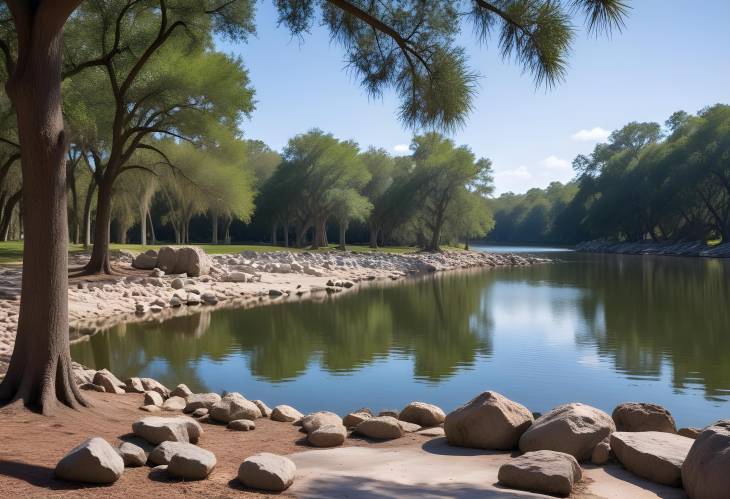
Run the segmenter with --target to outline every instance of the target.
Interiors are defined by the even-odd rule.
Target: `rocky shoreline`
[[[620,254],[694,257],[717,258],[730,258],[730,243],[724,243],[710,247],[705,243],[700,241],[682,242],[653,242],[649,241],[631,242],[614,242],[603,240],[581,242],[573,248],[578,252]]]
[[[239,393],[192,393],[184,383],[171,390],[152,378],[132,378],[122,381],[105,369],[96,372],[75,363],[74,372],[82,389],[121,395],[138,394],[145,396],[140,411],[153,414],[141,417],[131,424],[134,440],[127,440],[116,448],[101,437],[89,438],[65,455],[55,467],[56,477],[70,482],[111,484],[117,481],[128,467],[151,466],[150,475],[166,480],[206,480],[218,463],[216,455],[203,447],[207,425],[225,425],[230,432],[253,432],[262,418],[284,424],[299,426],[307,446],[320,449],[342,447],[352,438],[365,438],[373,442],[393,441],[412,433],[429,439],[442,437],[449,447],[502,452],[507,455],[498,472],[498,482],[502,487],[559,496],[569,496],[582,486],[586,467],[603,467],[617,463],[636,477],[666,487],[683,488],[691,499],[721,499],[730,486],[730,479],[725,470],[730,463],[730,420],[719,421],[704,428],[677,428],[673,415],[664,407],[649,403],[622,403],[610,415],[596,408],[577,402],[560,405],[543,414],[538,414],[494,391],[486,391],[448,414],[433,404],[417,401],[407,404],[402,410],[374,413],[368,408],[357,409],[343,416],[327,411],[320,411],[305,415],[287,404],[271,408],[262,400],[249,400]],[[296,464],[288,456],[271,453],[258,453],[237,462],[238,474],[230,480],[247,489],[281,492],[289,488],[298,476]],[[237,459],[225,454],[221,459]]]
[[[262,252],[246,251],[239,254],[206,255],[201,249],[194,247],[162,247],[159,252],[151,251],[138,255],[123,251],[114,252],[113,263],[120,275],[71,278],[68,292],[70,332],[73,339],[79,339],[89,332],[107,329],[123,322],[161,320],[181,315],[197,313],[202,308],[259,306],[294,299],[315,299],[350,290],[367,283],[399,280],[414,276],[464,269],[530,265],[549,261],[544,259],[507,254],[493,254],[466,251],[396,254],[373,252],[363,253],[338,251],[320,252]],[[22,273],[21,266],[0,266],[0,375],[6,371],[15,340]],[[69,257],[69,268],[80,267],[88,261],[88,255],[75,254]]]

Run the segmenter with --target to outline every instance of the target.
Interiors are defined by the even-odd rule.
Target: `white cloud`
[[[563,171],[567,169],[571,169],[571,163],[567,160],[558,157],[554,155],[552,155],[540,161],[540,165],[545,167],[551,170]]]
[[[525,180],[530,179],[534,176],[529,172],[527,167],[523,165],[513,169],[504,170],[495,172],[495,177],[498,179],[520,179]]]
[[[407,154],[411,151],[408,144],[398,144],[394,146],[393,147],[393,151],[397,154]]]
[[[572,135],[570,136],[574,140],[588,142],[598,142],[605,141],[609,136],[611,132],[604,129],[600,127],[595,127],[591,129],[584,129],[580,130]]]

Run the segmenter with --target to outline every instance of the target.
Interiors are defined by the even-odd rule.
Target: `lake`
[[[154,377],[170,387],[184,382],[194,391],[238,391],[250,399],[260,398],[272,406],[286,402],[304,412],[324,409],[344,413],[366,406],[375,410],[401,408],[412,400],[424,400],[450,411],[484,390],[495,390],[539,413],[565,402],[580,401],[610,412],[619,403],[627,401],[657,402],[671,410],[680,426],[704,426],[721,417],[730,417],[730,262],[713,259],[582,254],[545,248],[510,247],[510,251],[528,252],[554,259],[552,264],[451,273],[410,280],[393,285],[376,284],[320,301],[297,300],[265,307],[209,312],[158,322],[128,324],[109,329],[71,347],[74,359],[92,368],[108,368],[119,377],[142,376]]]

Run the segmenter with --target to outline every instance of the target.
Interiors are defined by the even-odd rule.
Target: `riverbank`
[[[575,251],[582,252],[639,255],[673,256],[719,258],[730,258],[730,243],[726,243],[710,246],[701,241],[687,242],[653,242],[649,241],[631,242],[623,242],[619,243],[600,240],[582,242],[575,246]]]
[[[238,254],[207,255],[208,274],[192,277],[185,274],[166,274],[159,269],[145,270],[132,267],[135,254],[125,251],[114,252],[113,264],[120,275],[71,277],[68,292],[70,331],[73,339],[83,338],[89,332],[109,328],[123,322],[169,319],[176,316],[197,313],[201,307],[207,308],[259,306],[294,299],[316,299],[354,289],[366,283],[381,281],[397,281],[411,276],[462,269],[528,265],[547,261],[539,258],[465,251],[401,254],[330,251],[326,252],[257,252],[248,250]],[[5,372],[13,348],[17,326],[22,268],[13,265],[0,267],[0,374]],[[70,254],[69,268],[80,268],[89,258],[84,254]]]

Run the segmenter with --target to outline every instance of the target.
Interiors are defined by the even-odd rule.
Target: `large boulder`
[[[197,442],[203,431],[201,425],[193,419],[185,416],[169,417],[164,417],[150,416],[133,423],[132,428],[134,434],[142,438],[152,444],[159,444],[166,441],[181,442]]]
[[[269,453],[261,453],[246,458],[240,466],[237,475],[238,480],[245,486],[257,489],[278,492],[285,490],[293,483],[296,472],[296,465],[289,458]]]
[[[327,411],[320,411],[306,415],[302,420],[302,427],[305,432],[310,433],[325,425],[342,425],[343,423],[341,418],[337,414]]]
[[[182,411],[186,406],[186,401],[183,397],[177,396],[172,396],[163,402],[162,409],[168,411]]]
[[[499,468],[498,475],[499,482],[505,486],[512,488],[554,495],[567,496],[572,492],[574,484],[580,480],[582,476],[581,468],[573,456],[565,453],[547,450],[529,452],[510,460]]]
[[[58,462],[55,468],[55,476],[60,479],[76,482],[103,484],[109,484],[117,481],[124,471],[124,460],[113,447],[105,440],[98,437],[94,437],[85,441],[80,445],[69,452]]]
[[[140,378],[140,382],[142,383],[143,387],[146,391],[155,391],[161,395],[165,399],[170,396],[170,390],[166,387],[156,380],[151,378]]]
[[[206,253],[199,247],[190,246],[174,247],[166,246],[159,249],[157,260],[157,266],[167,274],[177,274],[186,273],[188,276],[195,277],[208,274],[210,270],[210,259]]]
[[[137,255],[133,260],[132,265],[134,268],[146,270],[151,270],[157,267],[157,261],[158,255],[156,250],[151,249]]]
[[[355,427],[355,432],[374,439],[385,440],[394,439],[402,437],[404,433],[396,418],[389,416],[377,416],[363,421]]]
[[[286,405],[277,405],[272,411],[270,418],[275,421],[284,422],[294,422],[300,420],[304,415],[293,407]]]
[[[669,411],[660,405],[648,403],[624,403],[617,406],[612,413],[612,417],[615,423],[617,431],[624,432],[634,432],[655,431],[671,433],[676,433],[676,426],[674,418]]]
[[[694,442],[683,464],[681,476],[684,488],[691,499],[716,499],[727,498],[730,487],[730,419],[719,421],[703,430]]]
[[[223,397],[220,401],[216,402],[209,410],[209,415],[213,420],[224,423],[228,423],[235,420],[244,419],[252,420],[261,417],[261,413],[257,406],[252,402],[246,399],[240,394],[236,392],[232,392]]]
[[[611,434],[610,441],[611,449],[618,460],[626,469],[639,476],[657,483],[677,487],[681,487],[681,474],[682,466],[694,441],[689,438],[664,432],[650,431],[646,432],[615,432]]]
[[[162,396],[158,392],[152,390],[145,392],[143,401],[143,405],[146,406],[153,405],[151,406],[161,407],[165,402]]]
[[[177,396],[186,399],[194,393],[189,389],[187,385],[183,384],[179,384],[171,391],[170,396],[172,397]]]
[[[191,480],[201,480],[206,478],[213,470],[217,463],[215,455],[211,452],[191,444],[180,449],[174,454],[170,460],[167,470],[168,474],[173,477]]]
[[[260,400],[253,400],[252,402],[258,407],[262,415],[262,417],[269,418],[271,415],[272,411],[270,407],[262,401]]]
[[[129,393],[144,393],[145,390],[139,377],[133,377],[126,380],[125,386],[125,390]]]
[[[196,448],[196,446],[187,442],[178,442],[166,441],[155,447],[149,455],[149,461],[155,465],[169,465],[170,462],[175,454],[186,448]]]
[[[435,405],[422,402],[414,401],[409,404],[399,413],[399,420],[416,424],[422,427],[434,427],[439,425],[444,422],[446,415],[442,409]]]
[[[184,410],[185,413],[190,413],[196,411],[197,409],[204,408],[209,410],[215,404],[221,400],[221,396],[216,393],[205,393],[201,394],[193,394],[187,397],[186,402],[186,406]]]
[[[508,399],[497,392],[488,391],[481,394],[463,406],[448,414],[445,419],[444,429],[449,444],[456,446],[489,449],[510,450],[515,448],[524,432],[531,426],[534,420],[531,412],[524,406]]]
[[[103,369],[96,372],[94,376],[93,383],[103,387],[105,392],[111,393],[122,394],[126,393],[126,385],[107,369]]]
[[[317,447],[333,447],[341,445],[344,443],[347,436],[347,429],[341,424],[324,424],[309,432],[307,438],[310,445]]]
[[[130,442],[124,442],[118,447],[117,451],[123,460],[125,467],[134,467],[143,466],[147,460],[147,456],[144,449]]]
[[[537,419],[521,436],[519,442],[519,448],[523,453],[540,450],[552,450],[573,455],[578,461],[589,460],[594,448],[615,430],[615,424],[609,415],[599,409],[580,403],[569,403],[557,407]]]
[[[354,412],[346,415],[343,419],[343,423],[347,428],[351,428],[356,426],[366,419],[369,419],[373,416],[369,413],[365,412]]]

